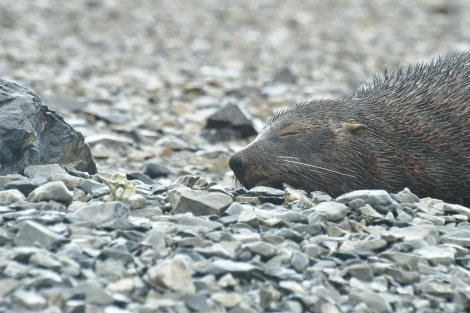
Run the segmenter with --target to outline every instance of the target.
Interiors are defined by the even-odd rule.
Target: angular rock
[[[34,202],[47,201],[51,200],[64,203],[69,203],[73,200],[72,192],[69,191],[66,186],[62,181],[53,181],[40,186],[33,190],[28,196],[28,201]]]
[[[186,189],[185,187],[172,192],[169,198],[172,208],[172,213],[176,214],[190,212],[197,216],[202,215],[214,215],[221,216],[225,210],[233,201],[231,197],[222,193],[211,193],[206,191]]]
[[[303,271],[309,264],[309,259],[307,255],[299,251],[294,251],[291,256],[290,261],[290,265],[298,272],[303,272]]]
[[[404,241],[411,245],[412,247],[416,248],[420,248],[425,246],[434,245],[439,242],[439,232],[435,225],[418,225],[417,226],[403,227],[397,228],[395,227],[384,233],[388,233],[392,235],[397,236],[403,237]]]
[[[16,189],[20,191],[25,195],[27,195],[32,191],[38,187],[48,182],[46,178],[34,178],[30,179],[24,179],[16,180],[6,184],[3,189]]]
[[[346,216],[347,212],[347,206],[341,203],[333,202],[321,202],[314,207],[314,211],[325,214],[326,217],[328,221],[331,221],[335,222],[340,221]]]
[[[2,173],[22,173],[26,166],[36,164],[50,164],[55,163],[74,168],[92,174],[96,173],[96,165],[93,161],[89,146],[85,143],[83,135],[75,130],[64,121],[63,117],[48,108],[35,93],[29,89],[12,82],[0,80],[0,128],[0,161]]]
[[[217,112],[213,114],[207,119],[205,129],[217,129],[216,134],[208,134],[208,137],[213,139],[213,141],[228,140],[236,138],[247,138],[251,136],[257,135],[258,131],[256,129],[247,112],[238,105],[236,104],[228,104]]]
[[[104,222],[109,221],[116,218],[129,216],[130,210],[125,204],[121,202],[114,201],[112,202],[103,203],[101,202],[93,203],[85,206],[75,211],[75,214],[85,221],[94,223],[96,226]]]
[[[17,246],[34,246],[38,245],[44,248],[51,248],[62,242],[67,239],[61,235],[54,232],[50,230],[46,227],[36,222],[32,221],[26,221],[20,229],[16,235],[14,239],[14,244]]]
[[[147,274],[150,281],[152,283],[172,290],[181,292],[185,294],[195,294],[195,287],[192,281],[191,277],[191,273],[190,269],[185,262],[177,258],[172,259],[168,259],[154,266],[147,271]]]
[[[436,246],[432,246],[426,247],[419,249],[415,249],[413,252],[425,259],[429,261],[433,264],[438,264],[449,265],[455,261],[456,253],[456,249],[450,246],[444,245],[440,245]]]
[[[335,201],[346,204],[356,199],[360,199],[369,204],[376,210],[380,213],[386,214],[390,211],[397,209],[399,206],[397,202],[391,198],[391,197],[386,191],[382,190],[357,190],[341,195]]]

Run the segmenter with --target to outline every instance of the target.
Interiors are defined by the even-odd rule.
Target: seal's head
[[[363,135],[367,130],[366,126],[354,119],[351,111],[349,117],[345,118],[343,100],[323,100],[300,103],[288,109],[278,112],[261,131],[255,140],[242,150],[234,154],[230,159],[229,164],[235,175],[242,185],[248,188],[261,185],[281,188],[283,183],[310,191],[315,190],[322,190],[334,195],[342,193],[349,189],[348,180],[360,179],[358,172],[363,166],[363,160],[357,152],[360,148]]]

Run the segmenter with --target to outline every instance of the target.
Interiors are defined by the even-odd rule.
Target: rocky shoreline
[[[183,176],[165,187],[103,173],[88,178],[69,175],[59,165],[37,165],[26,168],[27,178],[17,174],[0,177],[0,255],[2,312],[40,311],[45,312],[411,312],[464,312],[470,308],[470,274],[469,267],[470,227],[470,209],[431,199],[419,199],[407,189],[393,195],[381,190],[355,191],[333,199],[321,192],[307,193],[286,186],[285,191],[261,186],[249,190],[226,187],[197,176]]]
[[[399,2],[388,0],[372,3],[368,1],[220,1],[201,0],[191,1],[36,1],[30,2],[6,0],[0,11],[0,77],[32,89],[49,107],[61,114],[66,122],[82,133],[97,164],[98,175],[76,171],[53,164],[27,167],[21,174],[0,174],[0,312],[142,312],[327,312],[464,312],[470,310],[470,245],[469,208],[428,198],[419,199],[406,189],[394,195],[382,190],[355,191],[334,199],[320,192],[307,193],[286,187],[282,190],[260,187],[249,190],[237,188],[227,164],[230,155],[248,143],[250,136],[277,110],[304,99],[343,97],[386,67],[412,64],[461,50],[470,50],[470,4],[463,0]]]

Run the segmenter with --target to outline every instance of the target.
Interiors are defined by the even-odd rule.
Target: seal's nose
[[[242,165],[242,154],[239,152],[236,153],[231,156],[231,157],[229,161],[229,165],[232,170],[235,174],[239,174],[243,175],[244,173],[244,169]]]

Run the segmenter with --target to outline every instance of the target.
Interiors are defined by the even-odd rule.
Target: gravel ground
[[[210,142],[201,136],[207,118],[227,104],[237,103],[247,110],[259,125],[266,121],[276,110],[303,99],[345,96],[386,67],[411,64],[456,51],[470,49],[470,3],[466,1],[287,1],[46,1],[2,1],[0,13],[0,77],[29,87],[87,138],[102,176],[75,178],[52,168],[34,171],[27,177],[0,178],[0,292],[0,312],[42,311],[55,312],[464,312],[470,308],[470,279],[468,252],[470,236],[469,209],[428,199],[418,200],[409,190],[393,196],[379,190],[355,193],[334,200],[321,193],[306,196],[298,191],[265,189],[251,191],[235,190],[227,162],[231,153],[245,145],[249,140]],[[146,163],[163,165],[171,174],[147,184],[129,183],[112,174],[142,171]],[[132,197],[108,196],[116,184],[129,191]]]

